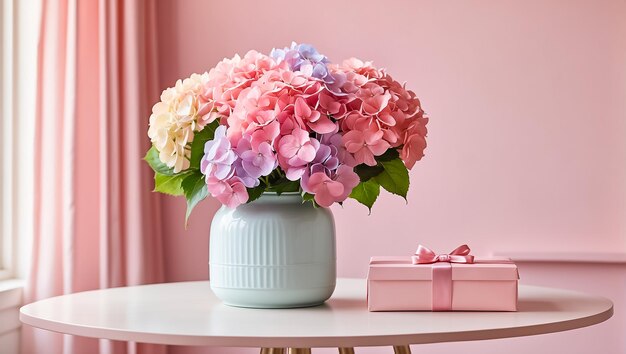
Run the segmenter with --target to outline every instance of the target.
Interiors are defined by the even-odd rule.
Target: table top
[[[347,347],[414,344],[438,342],[476,340],[522,336],[562,331],[593,325],[609,319],[613,313],[613,303],[608,299],[565,290],[531,286],[519,286],[519,312],[368,312],[366,305],[366,282],[362,279],[338,279],[336,290],[331,299],[321,306],[297,309],[251,309],[231,307],[223,304],[211,292],[208,281],[157,284],[90,291],[46,299],[21,307],[20,321],[33,326],[62,333],[92,337],[162,344],[256,347]]]

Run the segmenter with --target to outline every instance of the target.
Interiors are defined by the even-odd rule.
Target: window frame
[[[12,1],[3,0],[0,9],[0,104],[0,113],[2,116],[0,120],[0,130],[2,142],[0,157],[0,167],[2,172],[0,174],[0,280],[12,277],[13,263],[10,258],[13,241],[9,234],[9,230],[13,227],[8,223],[11,219],[9,214],[8,205],[10,202],[8,199],[7,190],[10,184],[7,166],[10,162],[7,158],[8,153],[5,149],[5,142],[6,137],[12,135],[7,133],[10,129],[9,124],[13,119],[5,114],[11,109],[8,107],[7,88],[13,81],[6,77],[8,70],[11,66],[9,59],[11,58],[13,43],[10,31],[13,26],[13,17],[8,15],[12,12]]]
[[[34,156],[35,103],[37,79],[37,58],[41,9],[41,0],[0,0],[0,140],[0,226],[0,281],[13,278],[24,279],[28,274],[34,222]]]

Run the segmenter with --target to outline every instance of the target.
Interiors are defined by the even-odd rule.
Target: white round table
[[[562,331],[593,325],[609,319],[613,313],[613,303],[608,299],[565,290],[531,286],[519,286],[519,312],[368,312],[366,305],[366,282],[362,279],[338,279],[336,290],[331,299],[321,306],[296,309],[251,309],[230,307],[221,303],[211,292],[208,281],[158,284],[91,291],[50,298],[26,305],[20,309],[20,318],[23,323],[44,329],[74,335],[119,340],[162,344],[255,347],[265,348],[263,353],[281,353],[283,348],[339,347],[342,353],[352,353],[351,347],[394,345],[397,353],[408,353],[408,344],[489,339],[523,336]],[[293,349],[292,353],[306,353],[309,349]]]

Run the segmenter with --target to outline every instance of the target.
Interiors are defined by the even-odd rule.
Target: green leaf
[[[164,163],[160,160],[159,156],[159,152],[153,145],[145,155],[144,159],[150,166],[154,171],[162,175],[169,176],[173,176],[174,172],[172,168],[170,168]]]
[[[378,197],[380,193],[380,186],[375,179],[371,179],[367,181],[359,183],[352,191],[349,197],[350,197],[356,200],[360,203],[366,206],[371,214],[371,209],[373,205]]]
[[[216,120],[205,126],[203,130],[194,133],[194,137],[191,146],[190,167],[192,168],[199,169],[201,160],[204,154],[204,147],[206,142],[213,139],[215,131],[219,125],[219,121]]]
[[[384,171],[384,167],[381,163],[392,161],[399,158],[399,153],[396,148],[392,148],[387,150],[384,154],[374,157],[378,164],[375,166],[369,166],[365,164],[361,164],[355,167],[355,172],[359,175],[361,182],[367,181],[374,177],[378,176],[380,174]]]
[[[283,178],[273,184],[267,189],[272,192],[276,192],[279,195],[286,192],[300,192],[300,181],[291,181],[286,178]]]
[[[195,171],[190,174],[182,181],[181,185],[184,192],[185,197],[187,201],[187,208],[186,212],[185,223],[187,223],[189,217],[192,211],[198,203],[207,197],[208,193],[207,186],[205,182],[204,177],[199,171]]]
[[[257,199],[262,195],[266,188],[265,185],[261,184],[259,186],[252,188],[247,188],[248,195],[248,199],[247,203],[251,203],[253,201]]]
[[[309,193],[304,192],[302,195],[303,202],[310,201],[314,201],[314,195]]]
[[[399,154],[398,150],[394,148],[390,148],[383,154],[379,156],[378,156],[374,158],[379,162],[386,161],[390,161],[399,158]]]
[[[399,158],[389,161],[383,161],[380,163],[384,169],[384,171],[374,178],[378,184],[391,193],[402,196],[406,201],[409,185],[409,176],[407,168]]]
[[[307,202],[311,202],[315,209],[316,208],[321,207],[317,203],[314,198],[314,195],[309,193],[304,192],[300,194],[303,200],[303,204]]]
[[[187,177],[188,173],[182,173],[174,175],[165,175],[155,172],[155,186],[154,191],[174,196],[179,196],[184,194],[181,184],[183,180]]]
[[[379,175],[384,169],[383,167],[379,165],[375,166],[369,166],[364,164],[360,164],[355,167],[355,172],[358,174],[361,181],[362,182],[368,181],[370,179]]]

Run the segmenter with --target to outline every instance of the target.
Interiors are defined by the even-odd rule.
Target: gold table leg
[[[339,347],[338,350],[339,350],[339,354],[355,354],[354,348],[350,347]]]
[[[397,354],[411,354],[411,351],[410,346],[406,345],[402,345],[396,346],[394,344],[393,349],[394,347],[394,353]]]
[[[311,354],[311,349],[309,348],[289,348],[288,350],[288,354]]]
[[[263,354],[283,354],[285,353],[285,349],[283,348],[262,348],[260,353]]]

